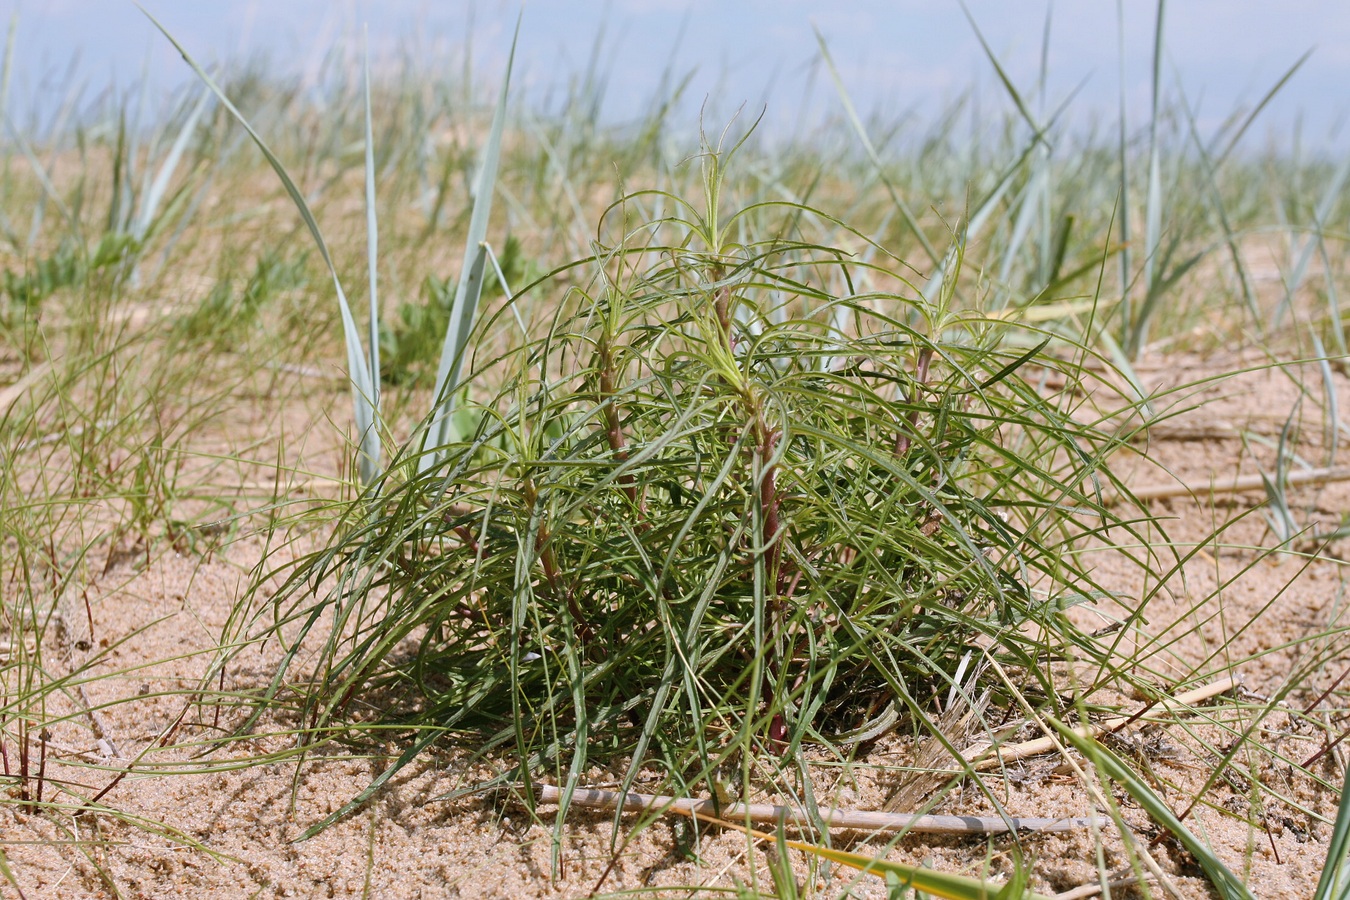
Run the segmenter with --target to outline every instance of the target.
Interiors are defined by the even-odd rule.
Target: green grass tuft
[[[903,718],[923,722],[934,695],[987,689],[965,666],[981,648],[1026,675],[1034,694],[1054,698],[1041,633],[1060,633],[1090,657],[1097,650],[1061,616],[1091,588],[1090,576],[1057,550],[1077,506],[1104,513],[1093,492],[1109,439],[1074,421],[1022,379],[1025,366],[1059,366],[1036,340],[1030,349],[1008,350],[1006,324],[950,310],[951,289],[929,303],[893,275],[805,237],[777,237],[804,209],[792,203],[754,204],[729,214],[722,209],[727,152],[706,148],[703,206],[664,197],[680,214],[645,223],[632,218],[637,196],[612,206],[600,231],[620,236],[586,261],[590,282],[570,292],[560,285],[566,266],[524,293],[555,298],[553,318],[519,347],[491,353],[482,339],[471,384],[497,386],[460,407],[466,439],[438,449],[444,460],[423,472],[414,450],[404,452],[360,501],[331,548],[307,559],[276,598],[283,623],[333,614],[308,715],[324,725],[376,692],[402,693],[408,705],[387,710],[412,726],[469,733],[514,761],[508,777],[522,781],[548,768],[573,785],[593,759],[627,759],[629,779],[651,764],[689,791],[730,761],[794,759],[805,744],[844,750]],[[862,277],[891,281],[892,290],[854,291]],[[947,258],[955,285],[962,255],[959,240]],[[842,228],[819,209],[806,212]]]

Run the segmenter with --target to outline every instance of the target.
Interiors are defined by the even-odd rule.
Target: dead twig
[[[1080,734],[1093,737],[1120,729],[1156,706],[1175,714],[1189,713],[1195,705],[1231,690],[1239,683],[1234,675],[1228,674],[1211,683],[1184,693],[1170,700],[1164,700],[1129,715],[1118,715],[1078,728]],[[1011,762],[1053,751],[1058,746],[1054,738],[1048,736],[1019,743],[1000,746],[994,754],[989,753],[995,746],[989,742],[981,742],[966,749],[962,754],[971,769],[984,771],[1001,767]]]
[[[832,809],[820,809],[818,817],[796,807],[779,805],[732,803],[719,806],[711,799],[694,799],[632,793],[623,794],[597,789],[578,789],[572,793],[570,806],[608,810],[649,811],[687,815],[714,815],[722,819],[758,822],[809,826],[822,824],[831,829],[877,832],[902,832],[936,834],[995,834],[1013,831],[1063,832],[1090,827],[1095,821],[1088,817],[1064,817],[1060,818],[923,815]],[[533,789],[541,803],[557,804],[563,792],[556,786],[536,784]]]
[[[1266,482],[1261,474],[1238,477],[1227,483],[1217,483],[1212,480],[1149,485],[1130,491],[1130,497],[1140,501],[1162,499],[1183,496],[1203,497],[1246,492],[1264,489]],[[1330,467],[1289,472],[1284,478],[1287,485],[1324,484],[1350,480],[1350,467]],[[1124,501],[1124,495],[1114,493],[1104,496],[1104,504],[1109,507]]]
[[[88,697],[82,680],[75,677],[82,671],[95,644],[91,618],[86,600],[77,604],[73,581],[62,586],[56,597],[56,623],[59,646],[63,654],[68,676],[73,679],[74,693],[80,704],[80,710],[87,720],[95,737],[100,754],[106,760],[122,756],[108,723]]]

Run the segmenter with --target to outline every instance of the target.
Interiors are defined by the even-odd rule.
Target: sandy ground
[[[215,745],[242,713],[229,705],[191,701],[265,544],[247,525],[230,543],[143,551],[130,543],[93,564],[61,605],[65,619],[47,637],[48,666],[82,673],[50,700],[44,799],[60,807],[26,812],[17,802],[0,803],[0,846],[26,898],[574,896],[663,885],[752,886],[772,895],[766,850],[740,834],[663,819],[639,829],[632,814],[614,831],[611,814],[574,811],[562,831],[560,871],[552,866],[553,811],[544,807],[536,820],[505,795],[437,800],[483,771],[465,748],[443,747],[406,769],[360,811],[308,841],[295,842],[301,831],[359,792],[386,763],[378,748],[329,747],[305,759],[250,764],[249,759],[293,747],[285,720],[264,719],[253,737]],[[1260,554],[1275,541],[1258,511],[1262,491],[1211,497],[1203,490],[1152,504],[1173,542],[1206,542],[1150,602],[1146,625],[1121,637],[1145,648],[1149,666],[1159,673],[1233,670],[1243,686],[1178,724],[1129,728],[1113,740],[1153,772],[1157,791],[1179,812],[1205,787],[1205,799],[1186,821],[1261,898],[1308,897],[1323,865],[1336,795],[1292,768],[1324,747],[1335,696],[1305,716],[1298,714],[1342,674],[1348,648],[1307,640],[1332,628],[1343,601],[1343,547],[1330,543],[1318,559]],[[1183,482],[1221,487],[1273,463],[1275,442],[1307,384],[1296,450],[1314,466],[1331,458],[1318,408],[1320,381],[1315,368],[1289,375],[1267,369],[1215,382],[1177,406],[1198,406],[1154,428],[1135,445],[1150,452],[1150,463],[1122,454],[1117,465],[1132,487]],[[893,846],[861,834],[836,836],[835,844],[953,872],[1008,874],[1017,850],[1030,863],[1039,891],[1064,892],[1095,881],[1099,857],[1111,872],[1128,866],[1121,837],[1111,825],[1099,832],[1020,837],[908,837]],[[1063,760],[1043,755],[989,779],[1002,805],[1013,815],[1086,815],[1096,804]],[[815,791],[822,805],[879,810],[898,787],[892,767],[913,760],[913,747],[891,737],[853,763],[818,766]],[[1111,789],[1124,817],[1181,898],[1212,896],[1193,860],[1119,788]],[[1093,555],[1099,575],[1123,600],[1088,613],[1105,625],[1154,584],[1123,563],[1122,550],[1104,547]],[[1204,360],[1173,358],[1140,367],[1149,389],[1192,382],[1260,362],[1235,357]],[[800,857],[793,863],[811,895],[885,897],[884,883],[843,870],[811,867]],[[1301,485],[1292,495],[1299,521],[1334,528],[1350,505],[1350,485]],[[215,689],[253,691],[271,677],[281,650],[274,643],[238,656]],[[980,814],[993,809],[987,798],[968,788],[953,792],[934,812]],[[1222,775],[1204,787],[1234,737],[1211,721],[1220,719],[1250,734]],[[335,472],[342,453],[321,441],[304,462],[320,474]],[[1312,768],[1324,781],[1339,784],[1344,758],[1337,748]],[[88,797],[111,785],[99,801],[114,812],[73,815],[76,795]],[[596,770],[588,778],[597,787],[613,783],[614,774]],[[1350,380],[1338,375],[1339,397],[1350,396]],[[11,740],[6,764],[15,769],[18,750]],[[1346,432],[1331,431],[1343,457]],[[0,878],[0,897],[19,896]],[[1218,543],[1209,537],[1231,519]]]

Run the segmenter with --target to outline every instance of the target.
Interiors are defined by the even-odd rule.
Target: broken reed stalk
[[[1053,751],[1058,745],[1055,738],[1046,737],[1000,747],[996,753],[987,756],[993,745],[984,741],[966,749],[962,754],[972,769],[982,771],[998,768],[1011,762]],[[1207,685],[1193,689],[1169,700],[1163,700],[1154,705],[1176,714],[1191,712],[1191,707],[1228,691],[1237,686],[1238,680],[1234,675],[1228,674]],[[1079,728],[1080,734],[1095,736],[1115,731],[1135,720],[1150,710],[1152,705],[1129,715],[1116,715]]]
[[[1226,484],[1216,483],[1212,481],[1178,482],[1145,486],[1131,492],[1132,499],[1141,501],[1186,496],[1201,497],[1245,492],[1264,489],[1266,482],[1260,474],[1239,477]],[[1322,484],[1350,480],[1350,467],[1331,467],[1292,472],[1286,475],[1285,481],[1287,485]],[[1118,505],[1123,499],[1122,495],[1114,493],[1103,498],[1106,506]]]
[[[817,816],[796,807],[770,804],[731,803],[720,805],[709,799],[676,798],[671,796],[613,792],[595,789],[578,789],[571,795],[570,806],[606,810],[649,811],[687,815],[708,815],[731,821],[735,820],[805,826],[824,825],[830,829],[891,833],[900,832],[934,834],[998,834],[1012,831],[1063,832],[1087,828],[1100,822],[1090,817],[1064,817],[1060,818],[924,815],[833,809],[820,809]],[[550,785],[534,784],[533,789],[540,803],[557,804],[561,798],[562,789]]]

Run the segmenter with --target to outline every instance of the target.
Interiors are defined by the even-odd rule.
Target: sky
[[[528,0],[523,9],[515,82],[517,95],[544,106],[585,70],[599,39],[599,69],[607,84],[602,115],[611,122],[639,119],[669,67],[678,78],[690,74],[684,110],[692,120],[705,100],[722,117],[742,106],[765,113],[764,128],[780,134],[839,111],[839,97],[819,69],[818,28],[858,108],[894,118],[910,112],[931,121],[961,93],[975,88],[983,104],[1008,102],[960,0],[860,0],[826,3],[791,0]],[[1296,134],[1307,148],[1350,147],[1344,120],[1350,112],[1350,3],[1337,0],[1174,0],[1166,6],[1163,60],[1168,91],[1185,95],[1207,134],[1238,108],[1251,108],[1305,53],[1312,52],[1252,130],[1251,142],[1290,144]],[[411,53],[426,70],[459,78],[468,53],[476,79],[493,84],[502,72],[520,2],[476,0],[141,0],[198,59],[220,63],[264,55],[279,73],[311,77],[330,48],[342,48],[356,66],[363,27],[368,30],[374,61]],[[1049,11],[1047,99],[1052,109],[1069,96],[1072,121],[1116,121],[1121,95],[1121,41],[1128,120],[1139,124],[1148,120],[1156,2],[1122,0],[1123,34],[1117,23],[1117,3],[1101,0],[967,0],[966,9],[1013,81],[1028,95],[1034,95]],[[69,89],[71,71],[89,103],[112,86],[125,91],[146,73],[153,91],[169,91],[189,81],[188,68],[130,0],[0,0],[3,22],[18,12],[10,109],[16,119],[54,108]]]

